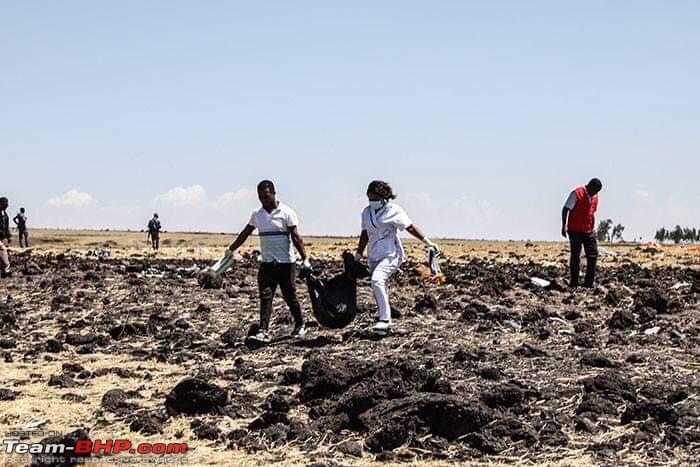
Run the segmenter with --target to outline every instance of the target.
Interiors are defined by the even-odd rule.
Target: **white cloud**
[[[482,238],[488,237],[499,238],[504,237],[502,222],[503,217],[497,208],[488,201],[471,197],[463,196],[451,198],[447,197],[436,198],[431,193],[425,192],[410,193],[400,200],[399,205],[405,200],[405,207],[411,219],[419,225],[429,236],[447,237]]]
[[[257,195],[254,189],[242,188],[210,196],[206,189],[200,184],[194,184],[190,186],[177,186],[153,198],[151,207],[159,214],[164,227],[171,231],[237,231],[248,219],[251,209],[257,205]],[[183,217],[183,211],[188,213]]]
[[[251,201],[255,199],[256,194],[255,190],[242,188],[232,192],[226,192],[219,196],[213,203],[213,208],[217,210],[227,210],[240,207],[242,205],[248,205]]]
[[[191,185],[193,186],[185,187],[179,186],[171,189],[165,193],[159,195],[154,198],[154,204],[159,207],[174,208],[178,209],[185,208],[192,208],[201,206],[206,203],[207,197],[206,190],[200,185]]]
[[[96,201],[90,194],[73,189],[60,196],[54,197],[48,200],[49,205],[57,207],[83,207],[92,205],[96,203]]]
[[[651,195],[650,194],[650,193],[646,191],[641,189],[637,189],[636,191],[635,189],[635,196],[640,199],[649,199]]]

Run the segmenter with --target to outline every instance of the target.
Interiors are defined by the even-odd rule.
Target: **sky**
[[[384,1],[134,1],[3,2],[0,17],[0,192],[10,198],[10,215],[24,205],[31,227],[142,229],[156,210],[166,230],[238,232],[258,205],[254,188],[261,179],[273,179],[280,199],[298,211],[302,234],[357,235],[368,182],[377,178],[390,182],[411,219],[432,237],[553,240],[559,237],[561,208],[571,189],[599,176],[604,184],[598,216],[626,225],[625,237],[651,239],[657,226],[700,225],[700,27],[700,3],[695,1]]]

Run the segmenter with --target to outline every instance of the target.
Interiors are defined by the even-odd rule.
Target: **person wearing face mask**
[[[403,209],[392,201],[396,198],[390,185],[383,181],[375,180],[370,183],[366,193],[370,204],[362,211],[362,229],[359,242],[355,256],[356,260],[360,260],[366,247],[371,275],[371,283],[378,309],[378,321],[374,327],[374,331],[385,332],[391,327],[391,311],[389,300],[388,282],[391,276],[400,268],[405,256],[404,248],[398,235],[399,231],[405,230],[418,239],[435,252],[439,252],[438,245],[426,237],[418,227],[410,219]]]

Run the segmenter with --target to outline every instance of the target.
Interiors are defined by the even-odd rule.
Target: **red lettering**
[[[187,444],[169,444],[167,448],[167,453],[170,454],[183,454],[187,453],[188,448]]]
[[[131,442],[127,440],[116,440],[114,443],[113,451],[112,452],[113,454],[117,454],[123,451],[127,451],[129,450],[131,446]]]
[[[165,453],[167,448],[165,444],[161,443],[157,443],[153,445],[152,446],[152,450],[151,448],[152,453],[157,454],[161,454]]]
[[[96,454],[100,452],[100,451],[104,451],[105,454],[109,454],[111,452],[113,445],[113,441],[111,440],[103,441],[99,440],[95,440],[93,444],[93,447],[92,452]]]
[[[73,451],[77,454],[88,454],[91,452],[92,448],[92,441],[88,440],[79,440],[76,442],[75,451]]]

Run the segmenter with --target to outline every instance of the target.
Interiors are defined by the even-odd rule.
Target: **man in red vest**
[[[579,283],[580,265],[580,257],[582,246],[587,258],[587,265],[584,286],[591,289],[594,285],[598,252],[597,240],[595,230],[595,215],[598,205],[598,194],[602,189],[602,182],[595,177],[584,187],[578,187],[572,191],[562,210],[562,236],[566,238],[568,232],[571,248],[570,271],[570,287],[577,287]]]

